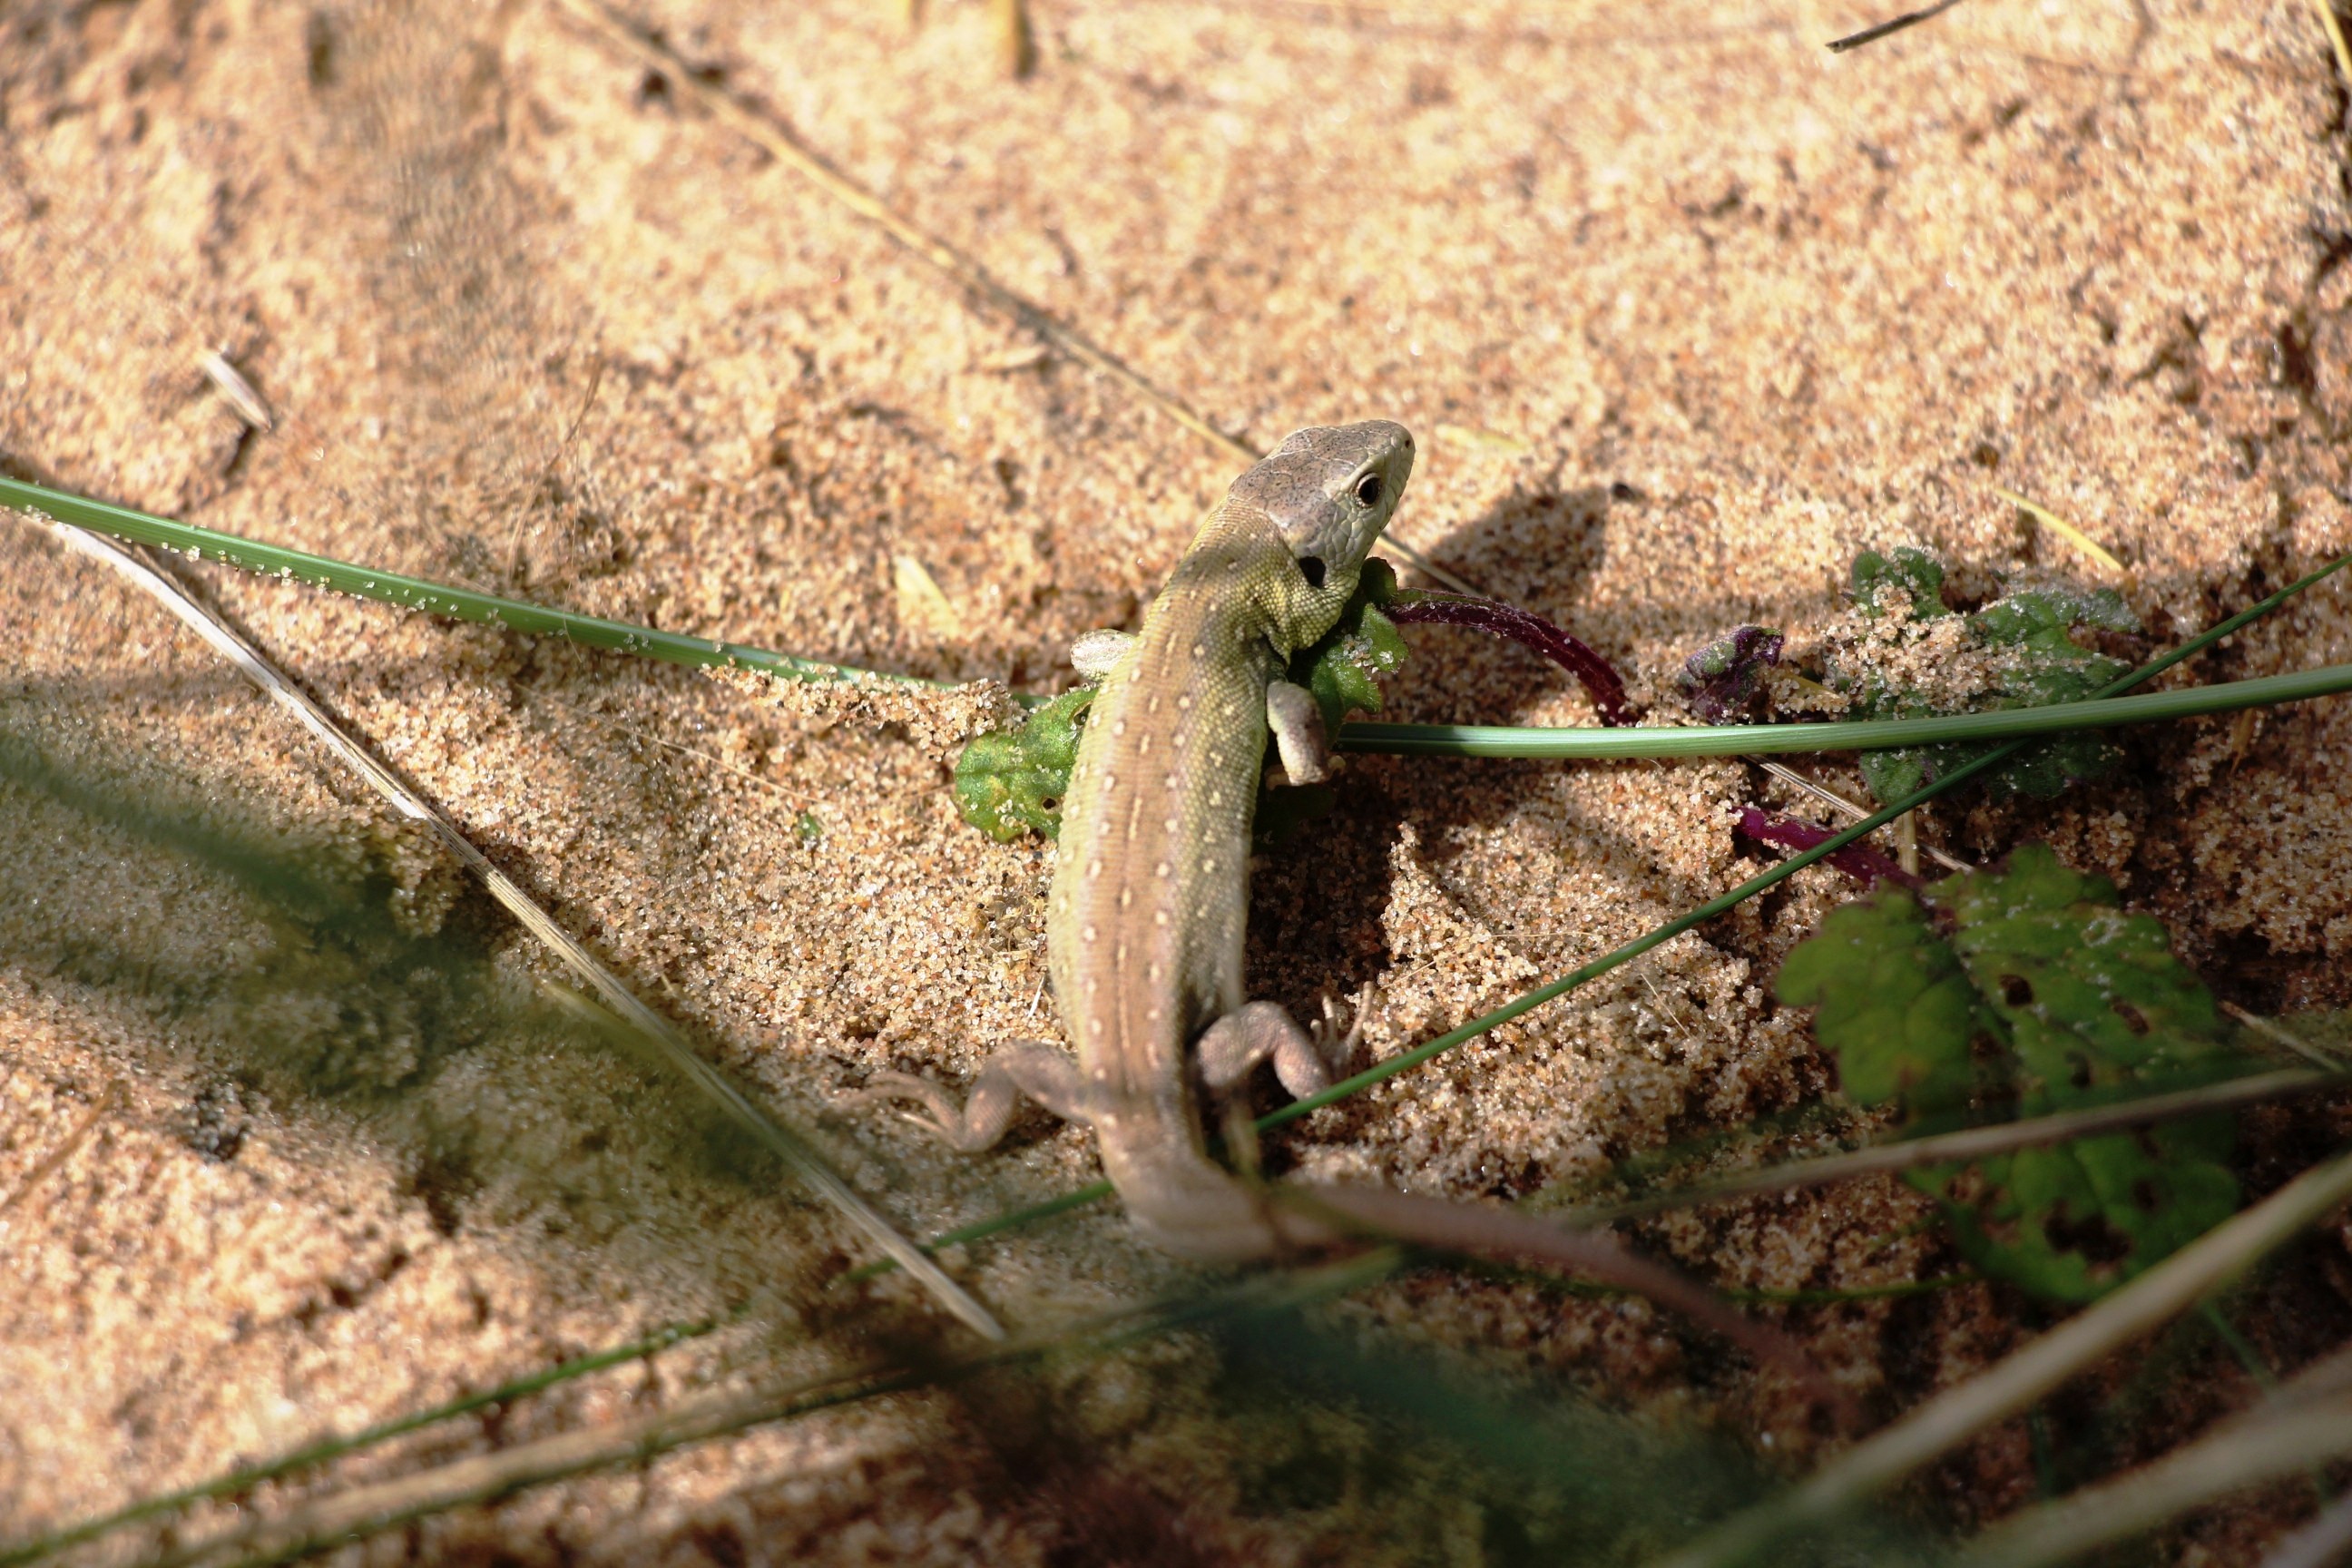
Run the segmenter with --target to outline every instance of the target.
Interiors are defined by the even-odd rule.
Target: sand
[[[1424,452],[1396,531],[1482,590],[1548,614],[1605,652],[1663,713],[1681,657],[1744,621],[1822,637],[1858,548],[1929,548],[1962,598],[2100,570],[1994,493],[2023,492],[2113,550],[2152,639],[2181,637],[2352,544],[2346,90],[2309,5],[2065,7],[1980,0],[1848,56],[1822,48],[1870,11],[1039,0],[1034,75],[1003,74],[988,5],[833,4],[631,14],[993,279],[1254,447],[1306,424],[1402,419]],[[1132,622],[1236,464],[694,110],[679,89],[553,7],[328,15],[232,5],[17,9],[0,16],[0,458],[15,475],[359,562],[674,629],[898,672],[1056,689],[1076,633]],[[346,1462],[310,1485],[341,1486],[658,1410],[698,1391],[966,1342],[901,1282],[830,1283],[866,1250],[659,1078],[562,1017],[544,958],[450,866],[153,608],[13,518],[0,527],[0,1538],[16,1538],[681,1322],[723,1321],[692,1343]],[[775,706],[732,684],[193,565],[184,574],[658,1007],[923,1234],[1072,1189],[1096,1174],[1090,1135],[1038,1117],[974,1161],[846,1098],[878,1069],[967,1078],[997,1039],[1055,1037],[1042,951],[1047,847],[992,844],[957,820],[944,786],[971,701]],[[1091,1562],[1620,1560],[1664,1527],[1434,1451],[1371,1389],[1183,1336],[818,1415],[378,1535],[357,1555],[541,1561]],[[1745,763],[1550,765],[1364,758],[1330,818],[1258,865],[1251,987],[1303,1015],[1371,984],[1366,1051],[1387,1057],[1619,943],[1762,866],[1730,808],[1791,798]],[[1822,869],[1575,995],[1268,1142],[1276,1166],[1489,1199],[1604,1182],[1612,1162],[1817,1101],[1834,1073],[1769,976],[1850,886]],[[1970,802],[1927,814],[1923,837],[1975,861],[2031,837],[2114,878],[2225,998],[2269,1015],[2352,1004],[2352,703],[2133,735],[2123,772],[2048,807]],[[1471,1380],[1478,1398],[1585,1399],[1660,1444],[1704,1434],[1791,1474],[1837,1441],[1771,1376],[1644,1304],[1423,1274],[1321,1309],[1322,1348]],[[1950,1271],[1919,1202],[1891,1182],[1675,1216],[1626,1234],[1727,1288],[1851,1291]],[[1881,1418],[1973,1372],[2034,1330],[2021,1298],[1979,1286],[1770,1311]],[[1202,1282],[1136,1244],[1107,1205],[947,1258],[1008,1321],[1039,1326]],[[1585,699],[1531,655],[1433,626],[1389,696],[1396,720],[1582,724]],[[2352,1270],[2333,1237],[2300,1251],[2235,1320],[2282,1373],[2352,1330]],[[1936,1529],[1968,1528],[2036,1495],[2022,1422],[1931,1470],[1905,1504]],[[2352,660],[2352,590],[2331,584],[2194,667],[2208,680]],[[2106,1463],[2157,1451],[2252,1390],[2238,1363],[2199,1343]],[[2309,1507],[2286,1490],[2209,1510],[2158,1542],[2164,1562],[2243,1562]],[[2326,1108],[2250,1115],[2240,1167],[2264,1192],[2342,1136]],[[196,368],[214,348],[261,391],[277,427],[250,430]],[[2089,1394],[2045,1417],[2090,1452]]]

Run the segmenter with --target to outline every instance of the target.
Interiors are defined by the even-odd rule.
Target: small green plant
[[[1019,728],[978,736],[961,752],[953,773],[952,795],[965,821],[1003,843],[1034,831],[1050,838],[1057,837],[1061,805],[1076,755],[1079,728],[1098,688],[1091,683],[1073,689],[1030,713]]]
[[[2025,846],[1998,869],[1953,876],[1915,892],[1892,885],[1837,910],[1787,958],[1777,983],[1782,1003],[1816,1007],[1815,1034],[1836,1057],[1845,1092],[1864,1105],[1897,1104],[1909,1123],[2042,1116],[2213,1070],[2225,1058],[2225,1033],[2209,991],[2171,952],[2166,929],[2150,916],[2125,913],[2109,881],[2066,868],[2046,847]],[[2085,1301],[2153,1264],[2234,1213],[2240,1191],[2225,1163],[2232,1135],[2227,1118],[2207,1117],[1911,1173],[1907,1179],[1938,1201],[1963,1254],[1985,1272],[2051,1300]]]
[[[2072,636],[2077,629],[2131,634],[2141,627],[2116,593],[2046,586],[2008,595],[1963,617],[1942,603],[1943,568],[1923,551],[1901,547],[1886,557],[1866,551],[1853,562],[1852,595],[1864,616],[1883,623],[1892,647],[1874,637],[1828,658],[1824,684],[1852,700],[1853,718],[1882,720],[2005,710],[2082,700],[2099,691],[2129,668],[2127,662],[2082,646]],[[2053,799],[2074,780],[2098,777],[2121,756],[2112,740],[2095,731],[2082,731],[2036,742],[1988,775],[1994,791]],[[1966,746],[1927,746],[1863,752],[1859,765],[1877,798],[1888,801],[1912,793],[1974,753]],[[1927,644],[1918,677],[1901,674],[1900,652],[1905,644]]]

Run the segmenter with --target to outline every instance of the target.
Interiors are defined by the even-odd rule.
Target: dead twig
[[[243,638],[173,580],[114,542],[71,525],[50,521],[49,529],[68,547],[118,572],[199,636],[405,817],[424,825],[477,877],[498,901],[594,990],[602,1003],[655,1047],[667,1061],[782,1161],[797,1176],[901,1267],[908,1269],[951,1313],[990,1340],[1003,1340],[1005,1331],[988,1312],[821,1158],[804,1140],[786,1129],[690,1047],[676,1029],[635,997],[611,971],[471,844],[450,819],[341,730],[322,709]]]

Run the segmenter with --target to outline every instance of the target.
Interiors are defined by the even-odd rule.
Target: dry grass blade
[[[2024,1409],[2100,1360],[2212,1293],[2352,1195],[2352,1154],[2341,1154],[2302,1176],[1983,1373],[1932,1399],[1816,1472],[1813,1477],[1770,1502],[1732,1517],[1698,1540],[1655,1562],[1654,1568],[1714,1568],[1748,1560],[1767,1544],[1794,1531],[1832,1519],[1992,1425]]]
[[[2128,582],[2133,574],[2121,560],[2088,534],[2052,510],[2010,489],[1995,486],[1995,493],[2033,519],[2040,525],[2050,530],[2112,576]]]
[[[2026,1147],[2054,1143],[2166,1121],[2227,1110],[2268,1100],[2352,1084],[2342,1071],[2289,1069],[2173,1093],[2141,1098],[2107,1106],[1884,1144],[1840,1154],[1770,1166],[1718,1181],[1609,1205],[1565,1211],[1560,1222],[1580,1226],[1603,1225],[1773,1192],[1824,1185],[1869,1174],[1889,1173],[1932,1164],[1978,1159]]]
[[[242,638],[194,600],[175,583],[110,541],[68,524],[50,522],[51,531],[66,546],[114,570],[133,583],[211,646],[403,815],[427,826],[502,905],[592,987],[603,1004],[649,1041],[673,1067],[786,1163],[799,1177],[902,1268],[906,1268],[955,1316],[989,1340],[1003,1340],[1005,1332],[992,1316],[801,1140],[761,1110],[690,1047],[669,1024],[638,1000],[609,970],[468,841],[449,819],[341,730],[314,702]]]
[[[2032,1568],[2064,1561],[2104,1544],[2117,1542],[2246,1487],[2299,1473],[2352,1450],[2352,1387],[2346,1386],[2352,1356],[2339,1352],[2315,1366],[2252,1409],[2219,1424],[2202,1438],[2146,1466],[2045,1508],[2031,1510],[1980,1535],[1959,1562],[1966,1568]]]
[[[2252,1013],[2226,1000],[2219,1005],[2221,1010],[2263,1038],[2326,1069],[2334,1070],[2344,1065],[2341,1054],[2333,1055],[2312,1045],[2272,1020]]]
[[[874,1363],[748,1389],[709,1392],[635,1419],[578,1430],[446,1464],[388,1481],[354,1487],[308,1501],[281,1516],[226,1530],[156,1560],[151,1568],[181,1568],[234,1554],[247,1562],[279,1560],[330,1542],[368,1533],[423,1514],[448,1510],[612,1465],[645,1460],[677,1447],[740,1431],[819,1405],[885,1393],[925,1380],[922,1375]]]
[[[1959,0],[1939,0],[1935,4],[1864,28],[1830,42],[1826,47],[1832,53],[1841,53],[1852,50],[1931,19],[1956,5]]]
[[[5,1215],[73,1156],[102,1120],[120,1107],[124,1097],[121,1079],[110,1079],[98,1099],[56,1148],[41,1159],[14,1189],[0,1200],[0,1215]]]
[[[2313,1521],[2279,1545],[2262,1563],[2260,1568],[2328,1568],[2341,1561],[2347,1548],[2352,1548],[2352,1497],[2344,1498],[2327,1507]]]
[[[2339,73],[2347,84],[2352,84],[2352,44],[2348,44],[2341,21],[2335,10],[2331,0],[2311,0],[2328,37]]]
[[[1785,764],[1768,758],[1749,759],[1772,776],[1829,805],[1850,821],[1869,815],[1866,808]],[[1936,847],[1918,846],[1920,851],[1948,870],[1960,873],[1973,868],[1969,863]],[[1907,815],[1899,821],[1907,826],[1916,820]]]
[[[1114,1345],[1207,1319],[1265,1308],[1301,1304],[1357,1289],[1395,1269],[1401,1258],[1394,1249],[1379,1249],[1340,1261],[1286,1275],[1260,1276],[1217,1293],[1118,1308],[956,1358],[915,1365],[877,1360],[804,1376],[758,1381],[749,1387],[705,1392],[641,1416],[540,1439],[312,1500],[277,1518],[233,1526],[152,1563],[149,1568],[184,1568],[233,1554],[242,1563],[275,1561],[383,1530],[412,1519],[604,1468],[645,1460],[688,1445],[733,1435],[758,1426],[908,1389],[940,1385],[993,1368],[1084,1344]]]
[[[783,126],[709,81],[669,49],[643,37],[594,0],[560,0],[562,9],[603,38],[673,83],[716,120],[751,142],[989,303],[1006,312],[1056,350],[1105,377],[1156,411],[1247,467],[1265,454],[1224,431],[1083,334],[995,279],[978,261],[910,221],[803,143]],[[1446,586],[1475,594],[1477,590],[1391,532],[1384,536],[1385,548]]]

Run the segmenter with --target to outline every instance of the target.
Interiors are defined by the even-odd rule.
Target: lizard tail
[[[1506,1209],[1433,1199],[1376,1187],[1285,1182],[1268,1190],[1267,1196],[1342,1230],[1458,1254],[1546,1265],[1633,1291],[1683,1314],[1767,1363],[1782,1369],[1832,1411],[1843,1430],[1858,1430],[1863,1415],[1853,1400],[1789,1336],[1737,1310],[1678,1271],[1633,1253],[1605,1232],[1570,1229]]]

